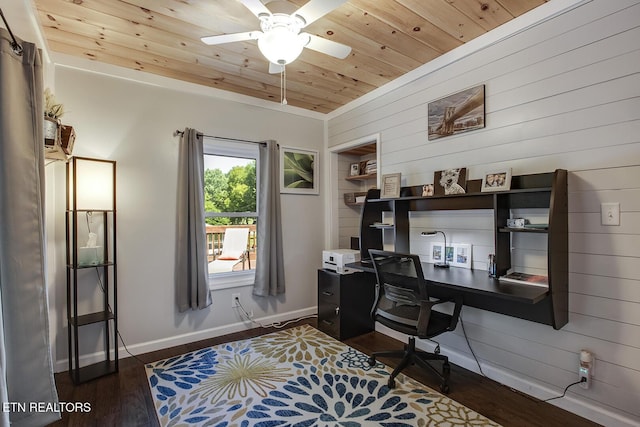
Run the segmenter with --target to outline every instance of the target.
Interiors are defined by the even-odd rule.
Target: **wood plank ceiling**
[[[259,50],[255,41],[239,42],[209,46],[199,40],[203,36],[259,30],[259,20],[237,0],[34,0],[49,48],[53,51],[164,76],[276,102],[281,100],[280,74],[268,74],[268,63]],[[331,112],[380,86],[542,4],[548,0],[348,0],[338,8],[306,27],[304,31],[351,46],[353,50],[346,59],[341,60],[307,49],[292,63],[286,67],[287,104],[323,113]],[[262,0],[272,12],[293,12],[308,0],[271,1]]]

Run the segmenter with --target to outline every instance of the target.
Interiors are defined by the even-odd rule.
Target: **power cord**
[[[459,319],[461,324],[464,336],[467,342],[469,348],[475,360],[482,375],[488,378],[486,374],[482,370],[481,366],[478,359],[475,354],[470,344],[470,342],[466,333],[462,316],[460,315]],[[569,388],[573,386],[587,381],[587,379],[583,377],[581,380],[570,384],[565,388],[561,396],[557,396],[543,400],[541,402],[548,402],[555,399],[564,398]]]
[[[146,363],[137,356],[130,352],[119,330],[118,329],[117,334],[125,350],[128,354],[139,362],[144,365]],[[99,267],[96,266],[95,269],[99,286],[104,295],[106,291],[101,277]],[[90,219],[91,219],[93,212],[89,211],[90,212],[86,212],[86,220],[88,232],[91,233]],[[113,312],[113,311],[109,303],[107,302],[108,311]]]
[[[581,380],[570,384],[565,388],[563,393],[562,394],[562,395],[542,400],[542,402],[548,402],[551,400],[557,399],[565,397],[566,394],[569,388],[573,386],[587,381],[587,380],[584,376]]]
[[[117,334],[126,352],[135,359],[142,364],[146,364],[145,362],[141,360],[138,356],[130,352],[119,330],[118,329]],[[99,285],[103,293],[105,292],[105,288],[100,275],[99,268],[97,267],[95,268]],[[113,311],[109,303],[107,303],[107,307],[111,313]]]
[[[462,329],[465,339],[472,354],[476,362],[480,372],[483,376],[488,378],[486,374],[483,371],[479,361],[477,357],[470,344],[470,341],[468,337],[465,329],[463,319],[461,314],[459,318]]]
[[[276,322],[266,325],[263,324],[253,319],[253,315],[248,313],[241,303],[239,298],[236,296],[234,300],[241,312],[241,315],[247,320],[263,328],[273,328],[280,329],[292,323],[295,323],[302,320],[313,318],[317,318],[317,315],[311,315],[300,317],[296,319],[290,320],[283,323],[281,322]]]

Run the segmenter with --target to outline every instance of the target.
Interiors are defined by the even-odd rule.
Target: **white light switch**
[[[620,203],[601,203],[601,225],[612,226],[620,226]]]

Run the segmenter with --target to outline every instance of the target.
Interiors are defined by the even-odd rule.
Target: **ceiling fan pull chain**
[[[287,105],[286,92],[286,65],[283,65],[283,69],[282,73],[283,77],[283,81],[282,85],[283,89],[283,94],[282,103],[283,105]]]

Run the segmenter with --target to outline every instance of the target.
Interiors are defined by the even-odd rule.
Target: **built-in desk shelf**
[[[430,295],[437,297],[449,296],[452,291],[467,295],[483,296],[502,299],[517,303],[530,304],[535,304],[543,300],[549,293],[548,287],[503,282],[489,276],[486,271],[452,267],[447,269],[435,268],[431,263],[422,263],[423,274],[428,283]],[[373,263],[347,263],[347,267],[367,272],[375,273]]]
[[[549,325],[560,330],[568,321],[568,233],[567,170],[558,170],[548,173],[512,176],[511,190],[499,192],[480,192],[481,180],[467,180],[467,193],[459,195],[421,197],[421,186],[402,187],[398,199],[381,199],[379,189],[369,190],[361,213],[360,242],[362,263],[358,267],[366,271],[372,271],[373,265],[369,261],[368,249],[383,249],[383,234],[377,225],[393,218],[393,226],[387,233],[393,234],[394,251],[402,253],[410,253],[409,224],[410,212],[444,210],[492,210],[494,214],[494,226],[496,270],[497,276],[504,276],[511,267],[511,233],[534,233],[547,235],[547,263],[548,287],[504,283],[488,276],[488,272],[458,268],[436,269],[430,264],[424,265],[425,276],[431,283],[433,295],[439,298],[455,292],[463,295],[464,304]],[[543,208],[548,211],[547,228],[518,228],[506,227],[513,209],[531,209]]]
[[[506,227],[502,227],[498,229],[498,232],[505,233],[511,233],[515,232],[526,233],[540,233],[547,234],[548,232],[548,228],[520,228]]]

